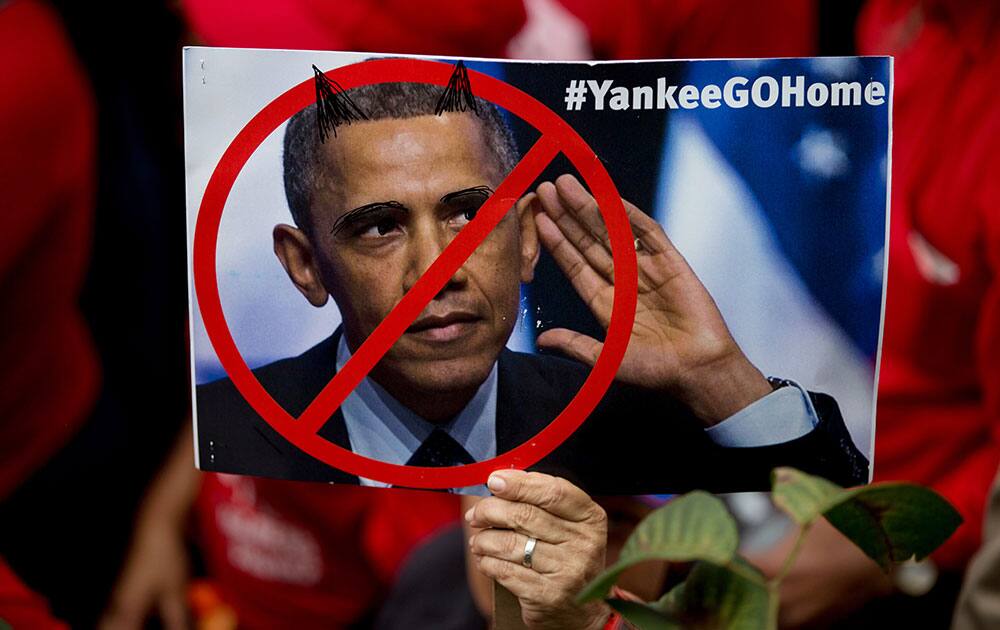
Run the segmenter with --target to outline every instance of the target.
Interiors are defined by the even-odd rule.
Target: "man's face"
[[[282,256],[281,231],[295,229],[280,225],[275,231],[276,249],[294,281],[312,303],[320,306],[330,294],[339,307],[349,348],[355,351],[423,274],[503,179],[477,118],[467,113],[391,119],[340,126],[324,146],[327,170],[338,175],[323,177],[311,210],[312,225],[303,245],[310,249],[305,278],[289,266],[289,256]],[[521,203],[504,218],[387,353],[371,375],[405,404],[414,391],[422,396],[474,391],[486,377],[512,330],[518,315],[520,282],[530,281],[538,251],[532,215]]]

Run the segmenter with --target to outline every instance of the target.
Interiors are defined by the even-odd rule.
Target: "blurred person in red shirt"
[[[90,536],[84,527],[66,528],[66,520],[90,507],[100,512],[109,504],[96,495],[97,481],[110,470],[89,459],[105,449],[91,450],[101,425],[98,407],[101,373],[96,351],[78,302],[90,252],[95,186],[95,113],[91,88],[57,16],[46,4],[33,0],[0,1],[0,202],[6,223],[0,234],[0,282],[5,296],[0,304],[0,354],[6,361],[0,373],[0,618],[21,627],[63,627],[49,615],[44,599],[50,600],[58,615],[79,624],[93,623],[101,599],[114,567],[92,566],[105,552],[105,535]]]
[[[131,551],[100,627],[107,630],[142,628],[148,616],[157,616],[169,630],[189,627],[190,541],[195,543],[208,576],[208,583],[242,628],[347,628],[370,622],[411,550],[459,519],[458,497],[449,494],[423,493],[287,481],[200,472],[194,469],[192,431],[187,428],[151,489],[138,518]]]
[[[87,419],[96,403],[101,375],[96,352],[77,302],[89,253],[95,179],[94,107],[90,89],[55,14],[44,4],[30,0],[18,0],[0,6],[0,47],[3,71],[0,76],[0,192],[5,212],[5,229],[0,232],[0,271],[5,297],[0,308],[0,352],[8,362],[0,377],[0,501],[7,498],[73,436]]]

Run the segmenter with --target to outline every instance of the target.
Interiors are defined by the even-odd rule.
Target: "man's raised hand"
[[[627,201],[623,201],[636,243],[638,267],[638,298],[635,321],[629,344],[617,376],[620,381],[669,393],[685,403],[709,426],[721,421],[770,392],[771,386],[737,346],[712,298],[657,222]],[[555,181],[540,184],[533,204],[539,237],[602,326],[609,325],[614,293],[613,262],[606,229],[595,200],[574,176],[564,174]],[[552,329],[539,336],[538,345],[559,351],[592,366],[603,345],[593,338],[567,329]]]

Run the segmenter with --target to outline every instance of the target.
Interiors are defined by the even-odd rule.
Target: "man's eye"
[[[453,223],[460,227],[461,227],[473,220],[477,215],[479,208],[477,207],[471,207],[460,211],[455,214],[452,219]]]
[[[390,218],[384,218],[370,224],[366,228],[362,229],[359,235],[364,238],[376,238],[388,235],[397,230],[399,226],[397,220]]]

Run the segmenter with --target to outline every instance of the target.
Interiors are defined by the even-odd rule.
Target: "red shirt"
[[[1000,108],[996,107],[995,82],[1000,73],[1000,4],[974,1],[875,0],[864,9],[858,30],[861,53],[896,55],[892,159],[892,197],[887,300],[879,391],[874,469],[876,480],[902,479],[929,485],[947,497],[964,516],[966,522],[935,556],[946,567],[960,569],[979,544],[985,500],[1000,457],[994,435],[1000,428],[1000,171]]]
[[[235,610],[242,628],[339,628],[351,625],[372,612],[385,595],[406,555],[420,542],[446,525],[457,523],[460,516],[459,496],[447,494],[283,481],[221,474],[205,474],[197,509],[201,541],[208,571],[222,598]]]
[[[642,59],[671,58],[799,56],[813,54],[815,45],[815,3],[799,0],[759,0],[755,2],[734,2],[730,0],[634,0],[627,2],[609,2],[602,0],[558,0],[586,24],[590,37],[590,43],[597,59]]]
[[[59,449],[88,417],[97,395],[99,376],[97,356],[77,302],[89,258],[95,185],[95,110],[89,87],[54,13],[34,0],[15,0],[0,10],[0,195],[4,225],[0,232],[0,354],[6,363],[0,373],[0,501]]]
[[[425,0],[417,3],[410,0],[343,0],[336,2],[309,0],[222,2],[202,0],[183,0],[184,11],[194,31],[211,45],[222,46],[362,51],[492,57],[504,57],[510,40],[525,26],[527,16],[523,0]],[[604,0],[551,0],[560,3],[586,26],[595,58],[653,58],[790,56],[811,54],[815,44],[815,3],[792,0],[735,3],[730,0],[637,0],[611,3]]]
[[[337,0],[286,0],[279,2],[252,0],[221,2],[214,0],[183,0],[183,8],[193,30],[211,45],[221,46],[361,51],[495,57],[503,56],[507,43],[523,26],[526,16],[522,0],[420,0]]]
[[[0,558],[0,620],[5,622],[15,629],[28,628],[35,630],[66,630],[68,626],[52,616],[44,599],[28,589]]]

